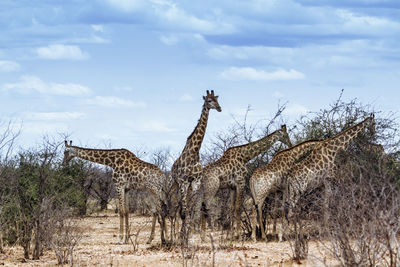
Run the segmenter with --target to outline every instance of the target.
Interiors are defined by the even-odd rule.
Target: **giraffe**
[[[203,96],[204,102],[200,118],[194,130],[188,137],[184,148],[180,155],[173,164],[171,171],[172,178],[178,183],[181,202],[181,210],[180,214],[182,221],[182,231],[180,232],[187,231],[183,228],[187,227],[185,219],[186,217],[187,209],[188,193],[190,185],[192,185],[192,195],[194,195],[194,191],[198,190],[202,170],[202,166],[200,162],[200,157],[199,153],[206,130],[208,119],[210,109],[215,109],[219,112],[221,112],[221,108],[218,102],[218,96],[215,95],[213,90],[211,90],[211,94],[207,89],[207,95]]]
[[[375,124],[374,115],[372,114],[361,122],[345,130],[333,137],[320,142],[312,151],[308,157],[302,161],[294,164],[285,176],[287,189],[288,191],[285,198],[286,202],[285,204],[289,207],[289,217],[292,212],[292,208],[296,205],[300,197],[307,189],[317,187],[325,178],[332,178],[335,171],[335,158],[339,151],[344,150],[364,129],[369,128],[371,133],[374,134],[375,130]]]
[[[72,145],[72,140],[69,144],[65,140],[64,163],[68,163],[72,158],[76,157],[111,167],[113,169],[112,176],[118,196],[119,204],[120,228],[119,239],[119,243],[128,243],[129,225],[128,203],[127,198],[129,189],[146,190],[150,193],[153,203],[152,211],[153,215],[151,235],[147,243],[150,243],[154,237],[154,232],[157,215],[161,215],[162,219],[160,220],[161,230],[161,242],[165,243],[164,231],[165,229],[165,217],[164,215],[166,207],[164,201],[165,195],[163,191],[163,184],[166,178],[164,173],[155,165],[141,160],[133,153],[126,149],[97,149],[85,148]]]
[[[234,233],[235,227],[239,227],[240,219],[240,209],[246,181],[247,170],[246,163],[264,151],[270,148],[275,142],[279,140],[289,146],[291,146],[290,140],[286,130],[286,126],[282,124],[282,128],[256,141],[243,145],[232,147],[225,151],[221,158],[214,162],[204,167],[202,175],[201,182],[203,197],[202,207],[203,211],[202,218],[202,223],[201,239],[204,240],[205,236],[205,221],[207,218],[211,220],[208,215],[212,200],[219,189],[228,188],[236,190],[230,192],[236,194],[235,199],[232,199],[235,219],[234,226]]]
[[[265,240],[266,236],[264,226],[262,220],[262,206],[267,195],[279,188],[283,177],[295,162],[311,151],[320,141],[310,140],[298,144],[290,148],[281,151],[276,154],[268,164],[255,170],[249,180],[249,185],[254,202],[254,209],[253,214],[258,217],[258,222],[261,232],[262,239]],[[256,221],[254,215],[252,218],[252,239],[256,241]],[[279,235],[279,239],[281,242],[281,235]]]

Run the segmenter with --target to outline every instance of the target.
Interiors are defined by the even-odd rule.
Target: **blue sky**
[[[69,133],[76,144],[99,147],[109,144],[134,150],[140,148],[152,150],[169,146],[174,154],[179,152],[199,119],[204,91],[211,88],[220,96],[221,114],[211,110],[206,140],[232,123],[232,116],[241,119],[248,105],[252,108],[248,120],[254,122],[271,117],[279,103],[287,103],[285,118],[292,123],[304,113],[325,108],[336,99],[344,87],[344,99],[358,98],[362,103],[374,105],[377,110],[399,112],[400,93],[400,2],[396,0],[340,0],[336,1],[286,0],[213,1],[131,0],[72,0],[68,1],[50,0],[1,0],[0,6],[0,120],[2,127],[11,119],[17,125],[22,124],[22,133],[18,141],[21,147],[28,147],[40,142],[43,134]]]

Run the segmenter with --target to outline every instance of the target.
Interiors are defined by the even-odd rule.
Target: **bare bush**
[[[147,226],[147,223],[145,223],[139,226],[138,226],[135,233],[131,233],[131,231],[128,232],[128,237],[129,241],[133,248],[133,251],[136,252],[138,251],[139,247],[139,242],[138,240],[140,232]],[[129,228],[129,230],[133,229],[132,224]]]
[[[67,218],[63,217],[67,214],[60,214],[64,219],[59,220],[54,226],[52,235],[49,240],[49,245],[51,249],[55,252],[57,258],[58,264],[65,265],[63,264],[67,263],[71,266],[75,265],[74,264],[74,250],[81,240],[83,235],[82,230],[78,225],[78,220],[73,218],[69,215]]]
[[[342,266],[398,266],[400,262],[400,248],[397,238],[400,233],[400,191],[398,185],[400,174],[399,170],[395,170],[388,159],[388,155],[369,150],[343,156],[339,170],[327,195],[329,220],[324,221],[323,232],[330,244],[329,249],[332,256],[339,261]]]

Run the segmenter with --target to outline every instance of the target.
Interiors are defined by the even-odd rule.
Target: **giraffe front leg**
[[[162,229],[164,237],[162,238],[162,242],[165,243],[170,239],[168,229],[167,221],[165,215],[163,218],[162,216],[163,224],[163,231]]]
[[[129,238],[130,238],[130,234],[129,215],[129,207],[128,194],[125,190],[124,195],[124,213],[123,215],[125,223],[125,231],[124,244],[128,244]]]
[[[244,186],[244,185],[240,184],[237,188],[236,192],[235,209],[235,213],[236,219],[235,217],[235,222],[234,233],[233,231],[234,236],[232,237],[236,238],[240,237],[241,233],[241,208],[243,200]]]
[[[188,211],[188,206],[187,208],[188,200],[188,192],[190,184],[190,183],[186,181],[182,184],[181,191],[181,199],[182,199],[180,215],[182,221],[186,221],[186,219]]]
[[[201,241],[205,242],[206,229],[206,225],[208,220],[211,230],[211,234],[213,232],[213,228],[212,217],[208,208],[209,206],[209,202],[208,200],[204,200],[206,201],[202,203],[201,212]]]
[[[124,228],[124,212],[125,207],[124,200],[125,199],[123,190],[117,190],[119,202],[119,212],[120,224],[119,235],[119,239],[118,244],[123,244]]]
[[[155,226],[157,218],[157,215],[153,213],[152,220],[152,224],[150,236],[147,242],[147,244],[151,244],[151,243],[154,238],[155,230]]]

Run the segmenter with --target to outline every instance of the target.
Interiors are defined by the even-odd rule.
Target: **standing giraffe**
[[[179,187],[181,202],[182,231],[186,229],[183,227],[187,227],[185,220],[187,209],[188,193],[190,185],[192,185],[192,196],[199,184],[202,168],[200,161],[200,157],[199,153],[206,130],[208,119],[210,109],[215,109],[219,112],[221,112],[221,108],[218,102],[218,96],[214,95],[214,91],[211,89],[211,93],[207,90],[207,95],[203,96],[204,102],[200,118],[194,130],[187,139],[185,147],[178,158],[174,163],[171,170],[172,177],[177,183]]]
[[[125,149],[94,149],[72,146],[72,140],[69,145],[65,140],[64,163],[68,162],[74,157],[78,157],[93,162],[108,166],[113,169],[112,176],[118,196],[119,204],[120,226],[119,242],[128,243],[129,225],[128,192],[130,189],[143,190],[147,190],[150,194],[153,203],[152,208],[153,217],[151,234],[147,243],[150,243],[154,237],[154,232],[157,214],[162,215],[160,223],[161,227],[161,242],[165,243],[164,233],[165,229],[165,220],[164,211],[165,207],[164,200],[163,184],[166,178],[164,173],[155,165],[141,160],[133,153]]]
[[[256,224],[255,216],[257,216],[262,238],[264,241],[266,238],[265,231],[262,219],[262,206],[267,195],[279,189],[283,177],[297,160],[298,160],[313,149],[320,141],[309,140],[287,149],[281,151],[274,155],[273,159],[266,165],[255,170],[250,178],[249,185],[254,202],[255,211],[253,211],[252,222],[252,237],[255,242],[256,238]],[[281,236],[278,237],[281,241]]]
[[[304,160],[293,165],[293,166],[288,172],[285,178],[288,191],[285,199],[287,202],[289,208],[289,212],[292,212],[292,208],[296,205],[301,196],[307,189],[314,188],[320,184],[324,179],[333,177],[335,166],[335,158],[339,151],[344,150],[365,128],[369,128],[372,134],[375,130],[375,124],[374,115],[369,116],[365,120],[342,132],[333,137],[320,142],[312,151],[310,155]]]
[[[205,167],[202,174],[201,182],[203,197],[202,210],[203,208],[201,237],[203,241],[205,237],[205,223],[206,218],[209,218],[209,210],[212,200],[219,189],[228,188],[233,189],[235,194],[235,199],[231,198],[235,202],[231,205],[234,211],[234,220],[235,220],[233,232],[235,231],[235,227],[239,227],[240,219],[240,211],[246,180],[246,176],[248,172],[246,167],[246,163],[261,153],[270,148],[273,144],[279,140],[289,146],[291,146],[290,140],[286,130],[286,126],[282,124],[282,128],[256,141],[243,145],[232,147],[225,151],[221,158]]]

